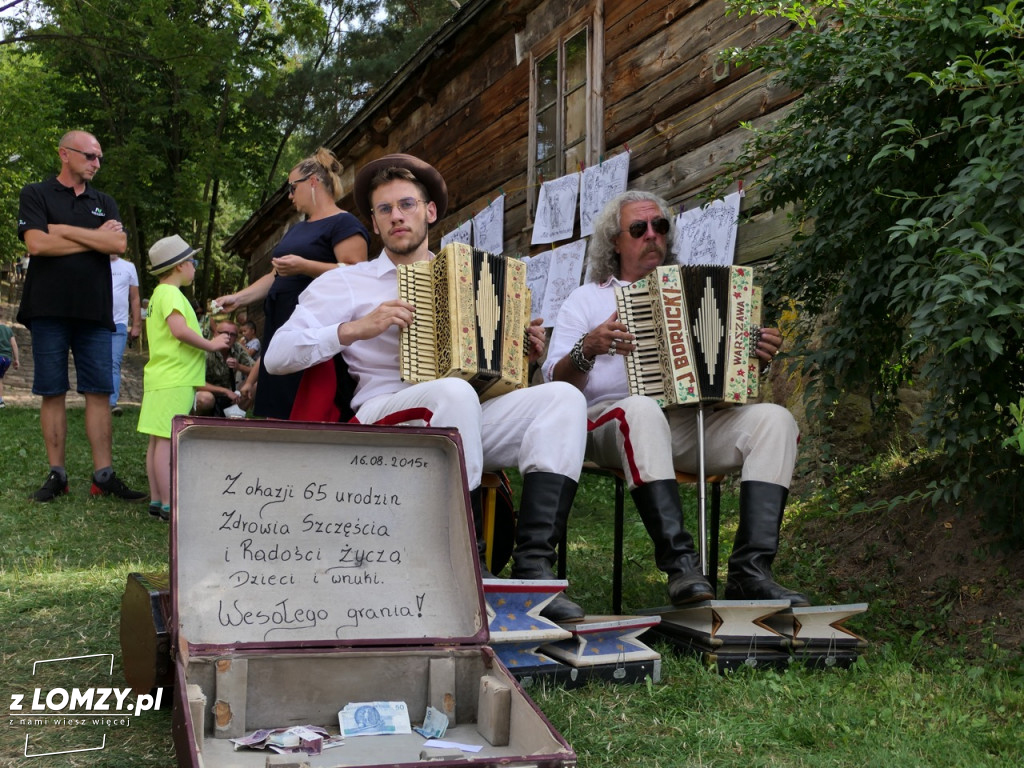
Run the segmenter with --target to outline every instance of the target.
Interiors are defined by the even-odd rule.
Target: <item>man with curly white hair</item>
[[[651,397],[630,395],[623,357],[634,350],[636,337],[616,316],[615,288],[638,280],[659,266],[673,261],[670,251],[673,223],[667,202],[652,193],[632,189],[611,200],[597,217],[588,250],[588,280],[570,295],[559,312],[543,372],[546,380],[570,382],[582,391],[588,403],[587,458],[603,466],[622,468],[637,509],[655,546],[655,562],[667,576],[670,601],[678,606],[715,598],[714,590],[703,574],[692,536],[684,528],[675,471],[698,472],[697,412],[693,407],[663,411]],[[712,411],[705,419],[705,461],[708,474],[740,473],[740,520],[729,565],[726,599],[787,599],[796,607],[810,604],[806,596],[775,583],[771,570],[796,456],[798,428],[791,414],[779,405],[761,403]],[[763,328],[756,353],[765,366],[778,352],[783,340],[777,328]]]

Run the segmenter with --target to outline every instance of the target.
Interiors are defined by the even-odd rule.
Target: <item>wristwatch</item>
[[[569,358],[572,365],[578,370],[584,373],[589,373],[593,368],[595,364],[595,360],[589,360],[584,356],[583,349],[583,344],[587,334],[583,334],[569,352]]]

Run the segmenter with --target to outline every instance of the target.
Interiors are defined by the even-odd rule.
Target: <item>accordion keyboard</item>
[[[656,321],[651,302],[624,302],[620,293],[617,297],[618,320],[628,327],[634,336],[635,352],[625,357],[630,392],[658,398],[664,395],[665,372],[659,347],[659,334],[663,331]]]
[[[753,269],[748,267],[682,267],[669,264],[627,286],[616,288],[616,304],[619,318],[636,337],[636,349],[624,359],[630,393],[654,397],[662,408],[706,402],[742,403],[757,394],[758,361],[751,355],[749,341],[760,325],[760,290],[753,287]]]
[[[402,351],[400,357],[402,368],[401,374],[404,380],[429,380],[437,377],[435,347],[437,336],[435,306],[435,290],[433,275],[427,270],[410,270],[399,284],[400,290],[400,298],[413,304],[415,308],[416,320],[400,336]]]

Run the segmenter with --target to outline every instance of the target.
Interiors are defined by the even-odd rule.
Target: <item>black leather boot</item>
[[[517,521],[516,542],[511,577],[517,579],[542,580],[556,580],[553,567],[557,557],[557,547],[564,534],[568,517],[578,484],[565,476],[552,473],[534,472],[524,475],[520,509]],[[579,621],[585,616],[584,610],[563,595],[558,595],[541,611],[541,615],[555,623]]]
[[[469,491],[474,522],[477,547],[482,579],[491,579],[495,578],[488,568],[486,560],[486,540],[484,532],[483,505],[483,488],[479,486]]]
[[[655,546],[655,561],[658,568],[668,575],[668,590],[671,603],[676,607],[715,598],[714,590],[702,572],[692,536],[684,528],[678,483],[673,479],[648,482],[633,489],[631,495],[647,531]]]
[[[802,594],[781,586],[773,579],[771,567],[778,548],[779,536],[783,513],[788,495],[788,489],[782,486],[758,481],[748,481],[740,483],[740,519],[729,564],[725,599],[760,600],[788,599],[793,607],[810,606],[808,598]]]

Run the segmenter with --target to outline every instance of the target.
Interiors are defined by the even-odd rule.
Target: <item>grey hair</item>
[[[615,251],[612,239],[622,231],[621,210],[625,204],[640,202],[654,202],[659,208],[663,216],[670,221],[670,229],[667,236],[666,263],[674,260],[671,251],[675,230],[675,222],[668,203],[662,198],[652,193],[641,190],[630,190],[620,194],[608,202],[594,220],[593,232],[588,245],[588,264],[587,281],[591,282],[602,283],[612,276],[618,277],[621,269],[619,252]]]

